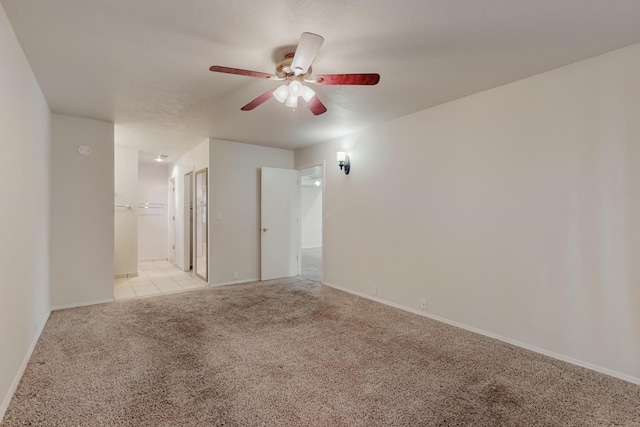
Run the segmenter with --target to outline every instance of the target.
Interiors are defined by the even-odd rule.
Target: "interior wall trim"
[[[209,287],[216,287],[232,285],[247,283],[256,282],[260,281],[260,278],[252,278],[250,279],[242,279],[231,281],[226,282],[214,283],[209,284]]]
[[[137,273],[132,273],[116,274],[114,277],[114,279],[118,279],[132,277],[138,277],[139,275],[139,273],[135,272]]]
[[[23,375],[37,343],[45,327],[51,313],[50,309],[38,326],[37,332],[27,352],[11,386],[3,400],[0,406],[0,422],[2,422],[7,409]]]
[[[99,300],[95,301],[78,303],[64,305],[52,307],[50,311],[55,311],[64,309],[80,307],[85,306],[101,304],[110,303],[115,301],[115,298],[111,298],[109,299]]]
[[[491,338],[495,339],[562,361],[588,369],[607,375],[635,384],[640,385],[640,378],[619,372],[547,350],[539,347],[515,340],[496,334],[438,316],[416,309],[391,302],[362,293],[328,283],[323,282],[323,284],[332,288],[358,296],[396,308],[456,327]]]

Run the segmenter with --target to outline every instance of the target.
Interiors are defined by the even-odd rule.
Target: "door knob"
[[[262,228],[263,233],[264,232],[267,232],[268,230],[268,228],[264,227],[266,228]]]

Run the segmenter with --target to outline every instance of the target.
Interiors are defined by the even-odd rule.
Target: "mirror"
[[[195,266],[195,275],[208,282],[207,268],[208,262],[208,251],[207,246],[208,234],[207,203],[208,199],[207,186],[207,168],[195,172],[195,218],[194,222],[195,244],[194,256]]]

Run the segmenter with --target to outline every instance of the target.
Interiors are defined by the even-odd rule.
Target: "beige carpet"
[[[3,425],[90,426],[128,425],[133,426],[445,426],[471,425],[492,426],[640,426],[640,387],[437,322],[343,293],[304,279],[287,280],[225,287],[53,312],[4,419]]]

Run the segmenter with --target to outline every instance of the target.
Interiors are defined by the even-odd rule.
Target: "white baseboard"
[[[92,305],[110,303],[115,301],[115,298],[111,298],[109,299],[99,300],[95,301],[70,304],[52,307],[50,311],[55,311],[63,309],[73,308]]]
[[[3,400],[0,406],[0,422],[2,422],[7,409],[23,375],[31,356],[49,318],[51,311],[48,311],[39,325],[35,336],[12,383],[11,386]]]
[[[301,247],[301,249],[320,249],[323,247],[321,246],[313,246],[309,247]]]
[[[640,378],[619,372],[560,354],[499,335],[457,322],[453,321],[413,308],[404,306],[362,293],[324,282],[324,285],[377,302],[435,320],[444,323],[495,339],[559,360],[585,368],[629,382],[640,385]]]
[[[251,279],[243,279],[226,282],[216,283],[209,284],[209,287],[215,287],[231,285],[247,283],[260,281],[260,279],[258,278],[255,278]]]
[[[138,262],[155,262],[162,261],[166,261],[169,259],[166,257],[162,258],[152,258],[138,259]]]
[[[184,272],[188,272],[192,270],[191,269],[187,269],[185,270],[183,266],[178,264],[176,260],[167,259],[167,261],[179,270]]]
[[[138,277],[139,275],[139,273],[135,272],[137,273],[131,273],[117,274],[113,277],[116,279],[126,278],[131,277]]]

